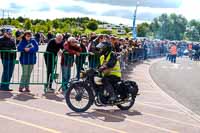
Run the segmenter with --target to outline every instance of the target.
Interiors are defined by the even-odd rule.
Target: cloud
[[[80,6],[79,6],[73,5],[75,6],[60,6],[55,9],[66,12],[69,12],[67,13],[71,12],[75,12],[87,14],[94,14],[95,12],[88,11],[87,9]]]
[[[134,12],[129,10],[111,10],[107,11],[101,14],[103,16],[114,16],[123,18],[128,19],[133,19]],[[156,17],[160,15],[161,15],[161,13],[157,13],[145,12],[139,12],[137,15],[137,19],[139,20],[146,21],[150,21],[154,19]]]
[[[13,2],[11,3],[9,3],[8,7],[9,5],[9,9],[7,9],[8,11],[15,12],[21,12],[24,8],[25,10],[25,6],[19,5],[21,4],[17,4]]]
[[[18,9],[20,10],[26,7],[23,6],[18,4],[12,2],[12,3],[9,4],[9,8],[12,9],[17,10]]]
[[[26,0],[1,0],[0,5],[0,9],[6,9],[6,11],[10,11],[9,15],[13,17],[24,16],[31,18],[50,19],[60,18],[67,17],[88,17],[97,19],[103,21],[107,21],[113,23],[122,23],[132,25],[132,20],[135,7],[137,0],[34,0],[30,1]],[[137,18],[137,22],[150,22],[154,17],[158,17],[160,14],[165,13],[169,14],[172,13],[182,14],[184,16],[188,19],[200,19],[199,14],[200,10],[199,6],[200,0],[139,0],[141,3],[138,9]]]
[[[146,21],[151,21],[155,18],[161,15],[163,13],[156,13],[146,12],[142,12],[144,13],[139,13],[137,16],[138,21],[139,20]]]
[[[44,6],[42,3],[42,6],[35,10],[43,12],[44,11],[50,11],[51,9],[49,5],[48,4],[44,4]]]
[[[141,1],[140,2],[141,5],[146,7],[165,8],[178,8],[180,5],[182,1],[183,0],[158,0],[160,1],[156,0],[80,0],[83,1],[84,1],[92,3],[104,3],[112,5],[127,6],[135,6],[137,3],[137,1]]]

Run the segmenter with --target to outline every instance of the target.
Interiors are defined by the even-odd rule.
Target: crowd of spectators
[[[24,84],[20,84],[19,91],[22,92],[30,92],[29,85],[32,70],[37,59],[36,52],[40,50],[39,45],[47,45],[46,50],[44,54],[44,60],[46,65],[47,75],[47,82],[46,87],[50,89],[47,90],[53,91],[52,86],[53,79],[52,76],[54,73],[57,63],[56,61],[58,56],[62,56],[60,65],[62,70],[62,81],[63,85],[62,89],[65,90],[67,89],[67,85],[70,79],[71,75],[71,67],[76,63],[76,77],[79,81],[80,77],[80,73],[84,68],[84,64],[88,63],[88,68],[98,68],[100,61],[99,52],[96,46],[101,43],[110,43],[112,46],[114,52],[119,55],[121,71],[125,71],[129,63],[135,62],[139,60],[145,60],[149,58],[161,57],[167,55],[167,58],[174,63],[176,62],[176,56],[182,56],[189,45],[183,42],[174,42],[166,40],[161,40],[139,39],[135,40],[130,38],[120,38],[116,36],[112,35],[98,35],[94,32],[89,35],[84,35],[74,36],[69,33],[60,34],[62,33],[53,34],[52,32],[48,32],[46,35],[41,32],[34,34],[29,31],[16,31],[14,39],[10,30],[2,30],[2,36],[0,40],[0,50],[16,50],[21,52],[20,59],[20,63],[22,67],[22,71],[21,82]],[[14,63],[13,63],[16,58],[16,53],[8,52],[1,55],[3,67],[3,71],[1,85],[1,90],[5,90],[10,91],[9,84],[10,80],[11,80],[14,68]],[[193,46],[192,49],[198,49]]]

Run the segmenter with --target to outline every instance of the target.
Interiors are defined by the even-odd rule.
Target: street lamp
[[[132,33],[133,35],[133,39],[136,39],[137,37],[137,35],[136,22],[137,10],[140,3],[141,2],[137,1],[136,8],[134,13],[133,22],[133,29]]]

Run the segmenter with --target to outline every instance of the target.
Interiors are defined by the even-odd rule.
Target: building
[[[13,32],[13,30],[17,30],[18,29],[14,26],[8,25],[2,25],[1,27],[0,25],[0,30],[3,29],[11,29]]]

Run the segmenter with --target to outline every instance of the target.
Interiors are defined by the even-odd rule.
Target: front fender
[[[93,89],[93,84],[91,82],[87,81],[73,81],[70,83],[70,87],[72,87],[76,88],[81,86],[82,87],[89,89],[91,89],[95,95],[94,87]]]

